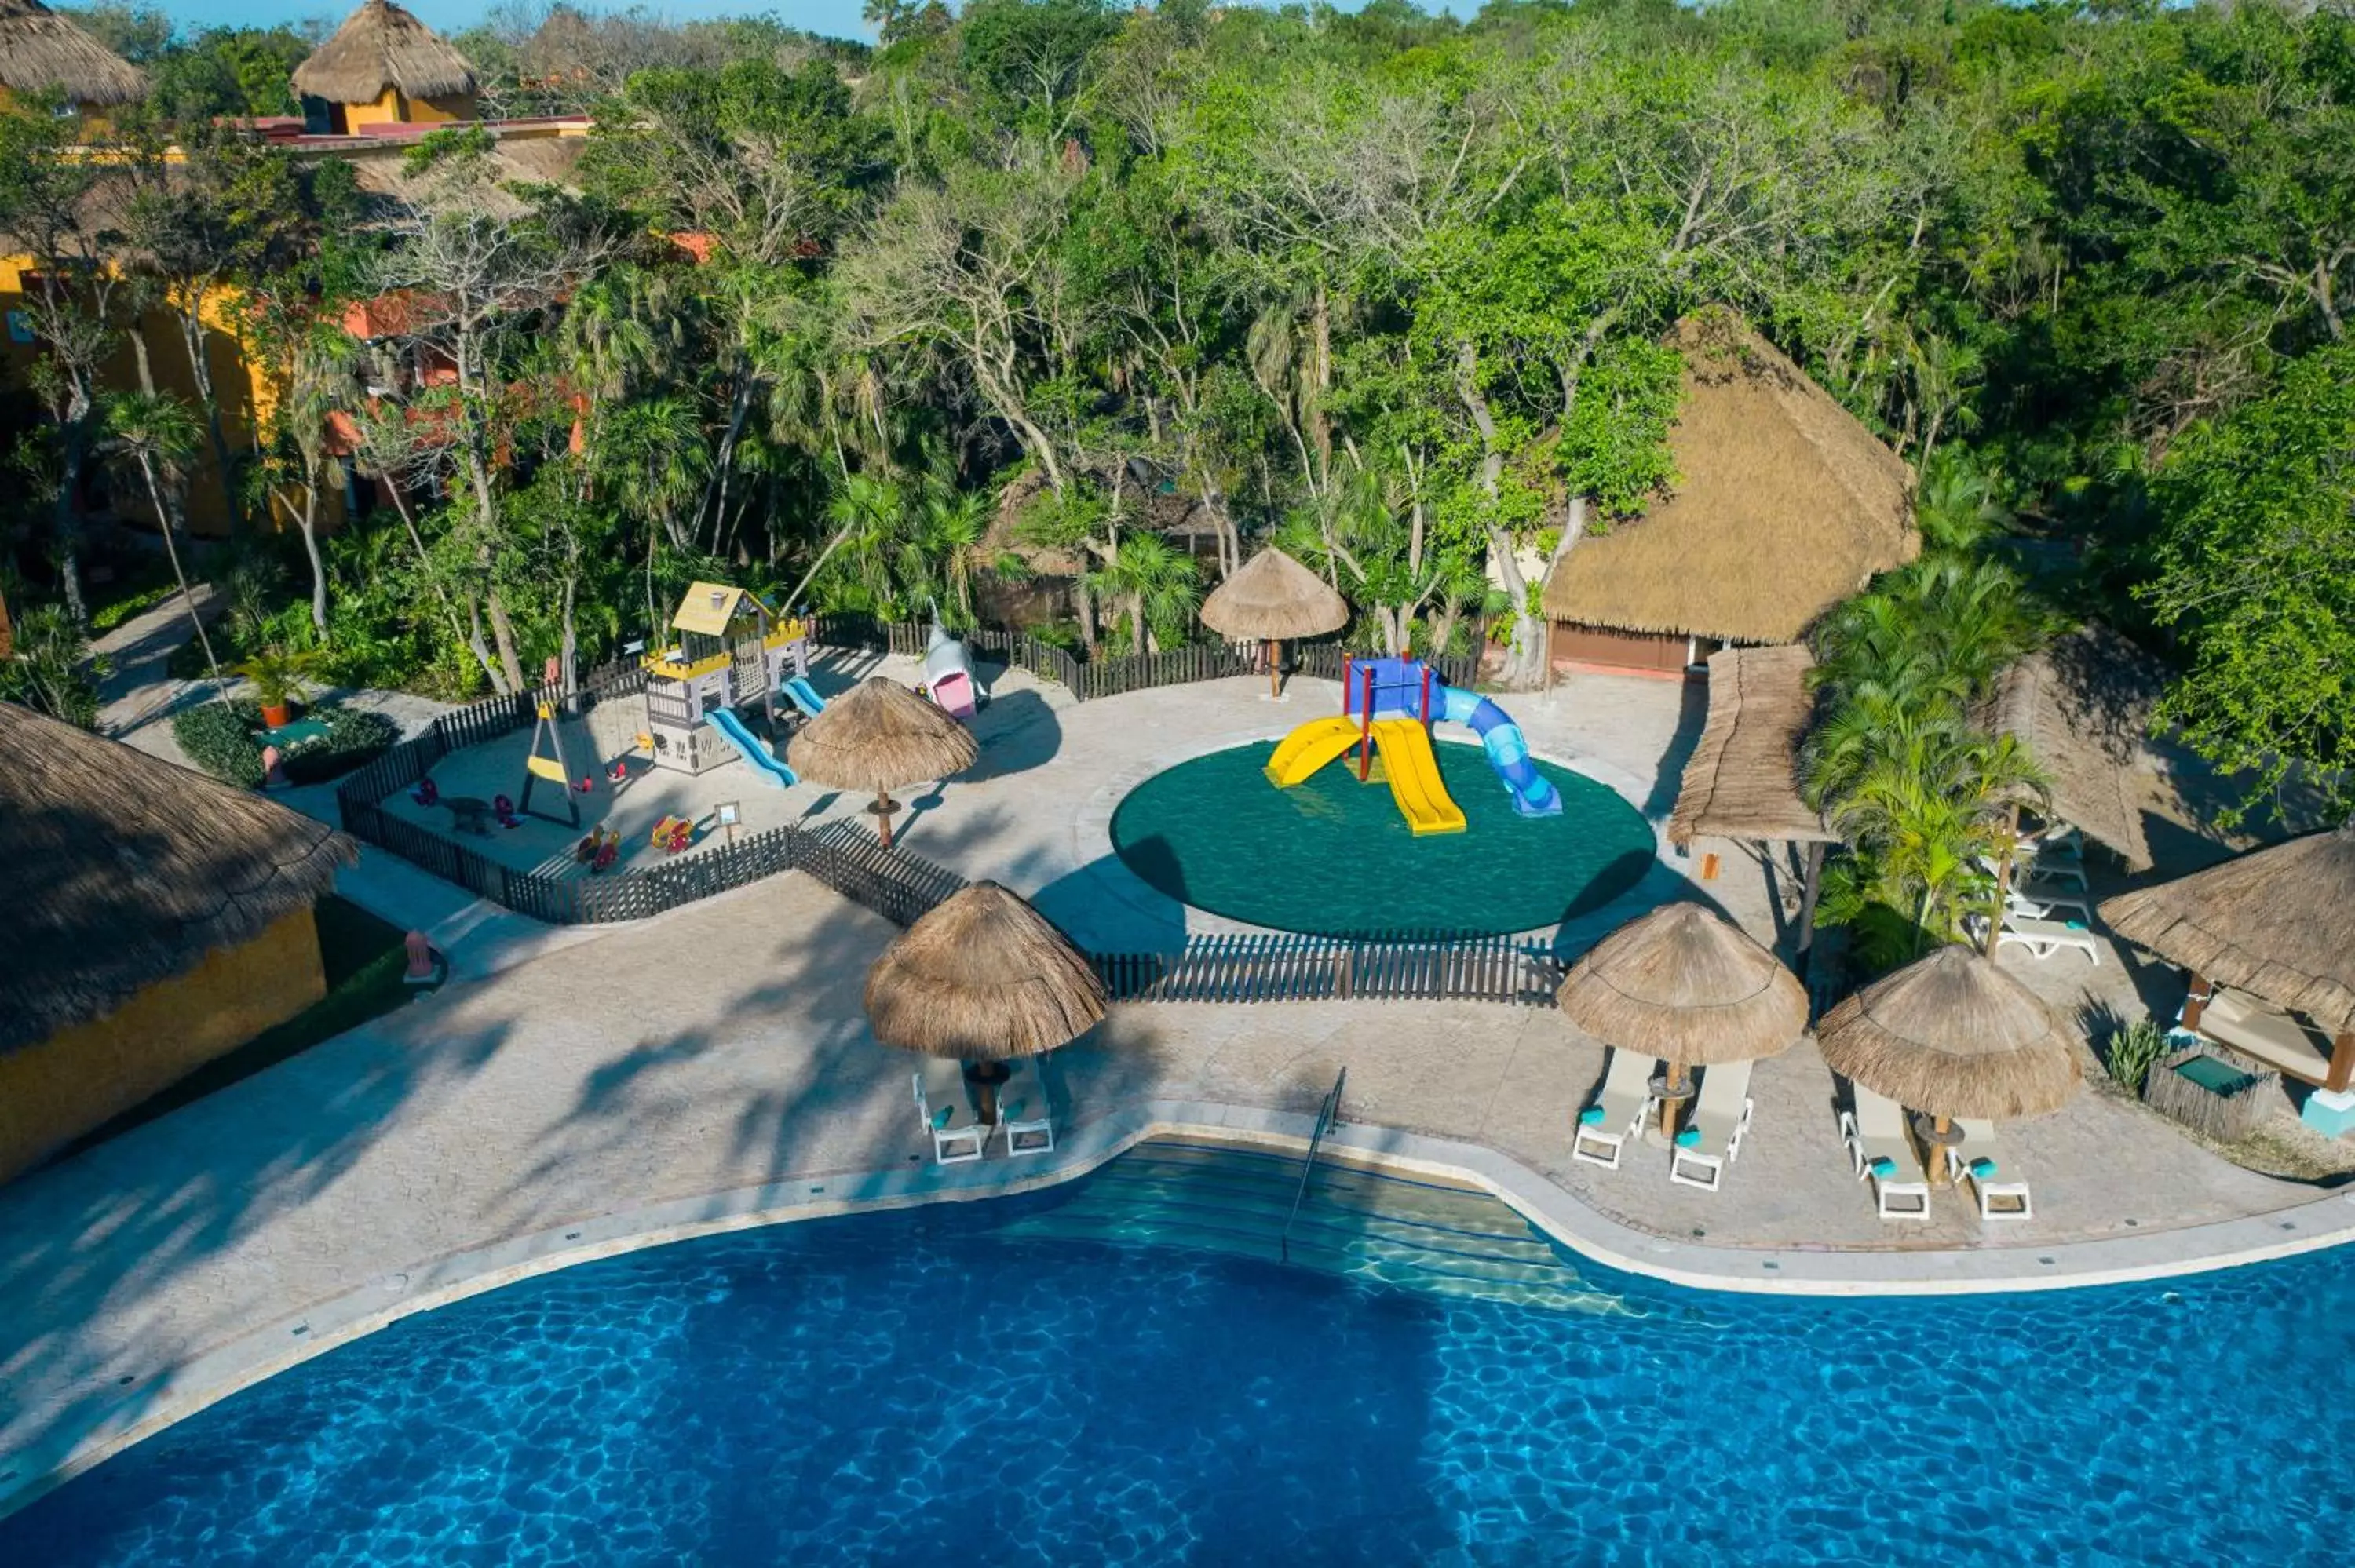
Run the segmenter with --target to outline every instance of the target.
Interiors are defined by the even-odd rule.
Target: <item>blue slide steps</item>
[[[707,715],[707,723],[727,739],[763,782],[773,788],[790,787],[797,782],[797,777],[784,763],[775,758],[742,724],[731,711],[718,709]]]
[[[785,680],[781,689],[792,703],[805,715],[815,717],[825,710],[825,702],[805,678],[796,677]]]

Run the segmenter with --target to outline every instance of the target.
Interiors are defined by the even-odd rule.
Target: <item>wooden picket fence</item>
[[[1544,944],[1506,937],[1398,937],[1359,940],[1272,934],[1198,936],[1175,953],[1098,953],[1091,958],[1113,1001],[1245,1003],[1364,1000],[1478,1001],[1524,1006],[1550,1006],[1563,972]]]

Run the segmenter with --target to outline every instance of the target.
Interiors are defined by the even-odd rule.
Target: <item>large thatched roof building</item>
[[[145,94],[147,83],[144,74],[105,48],[74,22],[53,12],[39,0],[0,0],[0,107],[15,95],[60,92],[68,102],[84,109],[112,107],[134,101]]]
[[[12,912],[8,961],[0,967],[0,1179],[323,995],[325,983],[311,907],[357,852],[343,834],[256,794],[240,791],[13,705],[0,704],[0,903]]]
[[[1671,496],[1604,535],[1582,539],[1552,567],[1542,592],[1556,660],[1656,670],[1681,669],[1721,644],[1792,643],[1823,612],[1862,588],[1872,576],[1913,559],[1921,545],[1912,520],[1912,478],[1907,466],[1777,349],[1721,312],[1680,322],[1670,340],[1685,359],[1684,403],[1669,439],[1678,479]]]
[[[375,124],[444,122],[474,119],[477,84],[472,64],[410,12],[388,0],[366,0],[328,39],[294,69],[292,84],[304,100],[310,130],[329,133],[355,132]]]

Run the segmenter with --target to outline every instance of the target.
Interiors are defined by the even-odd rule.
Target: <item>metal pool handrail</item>
[[[1280,1257],[1289,1262],[1288,1242],[1289,1233],[1303,1204],[1323,1138],[1336,1121],[1346,1081],[1345,1066],[1338,1073],[1332,1087],[1321,1104],[1294,1197],[1279,1238]]]

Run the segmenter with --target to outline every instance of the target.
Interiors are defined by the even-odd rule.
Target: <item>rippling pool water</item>
[[[413,1319],[301,1366],[163,1433],[0,1524],[0,1561],[14,1564],[653,1563],[2339,1563],[2355,1520],[2355,1425],[2347,1414],[2345,1370],[2355,1361],[2355,1254],[2344,1250],[2165,1285],[1997,1298],[1836,1302],[1705,1295],[1585,1270],[1630,1311],[1557,1312],[1452,1300],[1198,1253],[1008,1238],[1000,1228],[1058,1201],[1054,1195],[774,1228],[670,1246],[569,1270]]]

